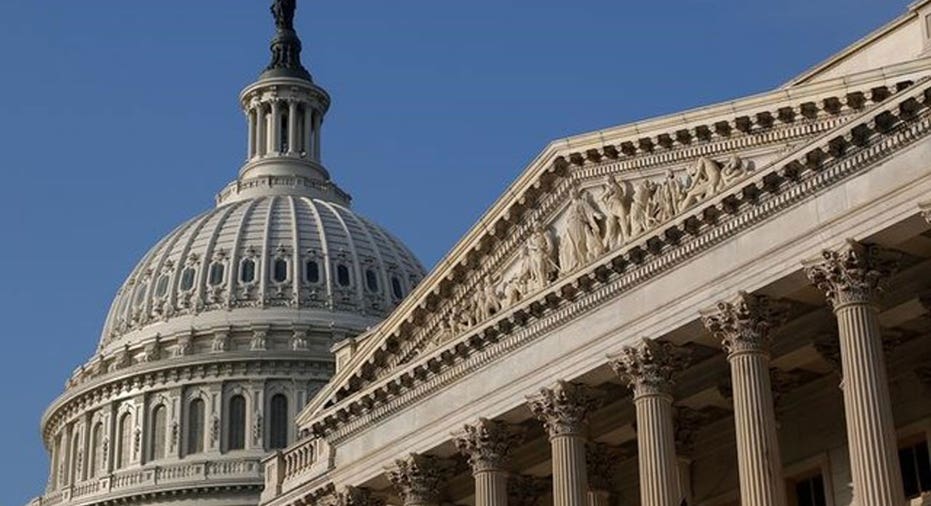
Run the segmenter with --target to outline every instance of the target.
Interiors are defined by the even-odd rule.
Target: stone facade
[[[915,2],[904,15],[774,92],[553,142],[451,253],[348,358],[296,420],[308,436],[266,462],[263,506],[313,504],[345,487],[360,487],[389,504],[479,504],[779,506],[898,506],[921,503],[931,487],[931,463],[927,449],[931,420],[924,364],[931,352],[925,337],[931,329],[926,293],[931,289],[931,198],[931,63],[930,2]],[[411,500],[410,483],[398,479],[399,462],[417,462],[422,476],[430,469],[428,491]],[[294,467],[287,459],[301,450],[315,456]]]

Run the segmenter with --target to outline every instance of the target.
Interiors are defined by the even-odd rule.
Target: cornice
[[[931,132],[928,79],[923,79],[915,86],[899,92],[890,99],[863,112],[850,121],[783,155],[777,160],[715,197],[679,215],[675,219],[617,251],[606,255],[572,276],[555,282],[544,290],[447,344],[406,364],[388,377],[360,388],[335,404],[315,413],[314,418],[300,421],[302,426],[311,425],[316,433],[335,443],[468,374],[582,313],[679,264],[691,257],[800,202],[902,149]]]
[[[379,335],[368,340],[351,361],[311,403],[299,419],[300,424],[353,381],[358,389],[360,374],[370,374],[376,363],[394,355],[405,340],[403,336],[424,322],[440,301],[462,291],[462,281],[475,266],[489,264],[489,256],[500,258],[519,237],[515,230],[542,214],[543,201],[562,198],[552,190],[569,176],[577,177],[615,170],[641,171],[705,153],[724,153],[738,146],[743,149],[766,145],[776,139],[804,139],[835,128],[909,84],[907,78],[931,70],[931,58],[900,65],[894,71],[880,72],[873,71],[786,90],[781,90],[649,121],[562,140],[550,144],[467,234],[385,321],[379,328]],[[703,125],[709,129],[720,125],[721,132],[711,142],[679,143],[675,126],[686,126],[697,135]],[[628,156],[622,146],[645,138],[654,139],[652,152],[639,147]],[[813,120],[805,119],[805,104],[814,104],[818,111]],[[663,147],[659,140],[663,135],[674,142],[669,149]],[[787,110],[786,103],[796,103]]]

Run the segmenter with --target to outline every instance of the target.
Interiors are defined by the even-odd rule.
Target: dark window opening
[[[246,411],[245,402],[245,398],[241,395],[236,395],[230,398],[229,413],[230,420],[229,425],[229,443],[228,445],[230,450],[237,450],[244,449],[245,445],[245,427],[246,423],[245,418]]]
[[[923,440],[914,444],[899,449],[898,452],[906,498],[912,498],[920,496],[922,492],[931,491],[931,460],[929,460],[929,453],[927,440]]]
[[[288,401],[285,395],[281,394],[276,394],[271,398],[270,405],[270,418],[269,429],[270,431],[269,444],[270,449],[279,449],[287,447],[288,419]]]
[[[169,275],[163,274],[158,280],[156,286],[155,295],[158,297],[164,297],[167,293],[169,282]]]
[[[370,269],[366,269],[365,274],[366,283],[366,287],[369,291],[374,293],[379,291],[379,285],[377,275],[374,271]]]
[[[340,286],[345,287],[349,287],[351,284],[351,279],[349,270],[347,266],[341,264],[337,266],[337,281]]]
[[[826,498],[823,479],[821,473],[809,478],[795,482],[795,490],[796,506],[827,506]]]
[[[186,291],[193,288],[196,271],[194,267],[186,267],[182,272],[180,287],[182,291]]]
[[[255,277],[255,262],[252,258],[247,258],[242,261],[240,267],[240,280],[244,283],[250,283],[254,281]]]
[[[186,455],[195,454],[203,452],[204,448],[204,438],[205,404],[203,400],[198,398],[191,401],[189,405],[188,414],[187,449]]]
[[[314,284],[319,283],[320,279],[320,274],[319,265],[316,260],[308,260],[305,264],[305,280],[309,283]]]
[[[273,263],[272,274],[272,278],[274,282],[281,283],[287,281],[288,277],[288,261],[282,258],[277,258]]]
[[[392,277],[391,281],[394,298],[399,300],[403,298],[403,290],[400,279],[396,277]]]
[[[216,286],[222,284],[225,274],[225,265],[221,262],[215,262],[210,266],[209,279],[209,284],[212,286]]]

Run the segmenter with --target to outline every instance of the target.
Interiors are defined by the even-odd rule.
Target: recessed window
[[[228,446],[230,450],[239,450],[244,449],[245,445],[246,405],[244,396],[236,394],[230,398],[229,407],[229,435]]]
[[[827,506],[823,475],[819,474],[794,482],[795,505],[800,506]]]
[[[214,263],[210,266],[209,275],[209,284],[212,286],[216,286],[222,284],[224,279],[225,273],[225,264],[219,261]]]
[[[285,448],[288,443],[288,400],[286,396],[280,393],[274,395],[270,401],[270,406],[269,427],[270,431],[269,438],[269,449],[278,449]]]
[[[136,288],[134,298],[134,305],[139,306],[144,302],[145,295],[147,287],[147,283],[140,283]]]
[[[164,274],[160,276],[156,284],[155,293],[156,297],[164,297],[167,293],[170,279],[168,274]]]
[[[340,286],[345,287],[349,287],[351,284],[351,279],[349,269],[346,265],[340,263],[337,267],[337,282]]]
[[[203,452],[204,448],[205,410],[205,402],[198,398],[190,402],[188,408],[188,418],[186,454],[195,454]]]
[[[116,469],[122,469],[128,465],[130,458],[130,452],[132,439],[131,430],[131,417],[129,413],[126,413],[121,416],[117,425],[117,442],[118,446],[115,452],[115,460],[114,465]]]
[[[377,275],[374,270],[370,269],[366,269],[365,274],[366,283],[366,287],[369,291],[374,293],[379,291],[379,286],[378,279]]]
[[[307,260],[305,263],[305,269],[304,274],[306,282],[313,284],[320,283],[320,270],[318,262],[315,260]]]
[[[182,272],[180,287],[182,291],[187,291],[193,289],[196,272],[196,269],[193,267],[186,267]]]
[[[392,290],[395,299],[403,299],[403,290],[400,279],[394,275],[391,280]]]
[[[281,258],[279,258],[274,260],[272,268],[272,278],[274,282],[278,283],[282,283],[288,280],[288,260]]]
[[[250,258],[246,258],[241,261],[240,267],[240,281],[244,283],[252,283],[255,279],[256,264],[254,259]]]
[[[150,447],[150,455],[152,460],[159,460],[165,458],[166,454],[166,450],[165,446],[167,430],[167,411],[164,405],[160,404],[154,408],[152,415],[152,423]]]
[[[899,460],[905,492],[906,498],[912,498],[920,496],[922,492],[931,491],[931,460],[929,460],[929,451],[927,441],[923,439],[919,441],[902,447],[898,451]]]

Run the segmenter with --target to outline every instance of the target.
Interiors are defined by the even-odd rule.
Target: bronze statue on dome
[[[296,6],[296,0],[274,0],[271,9],[272,14],[275,20],[275,24],[278,30],[294,30],[293,23]]]

